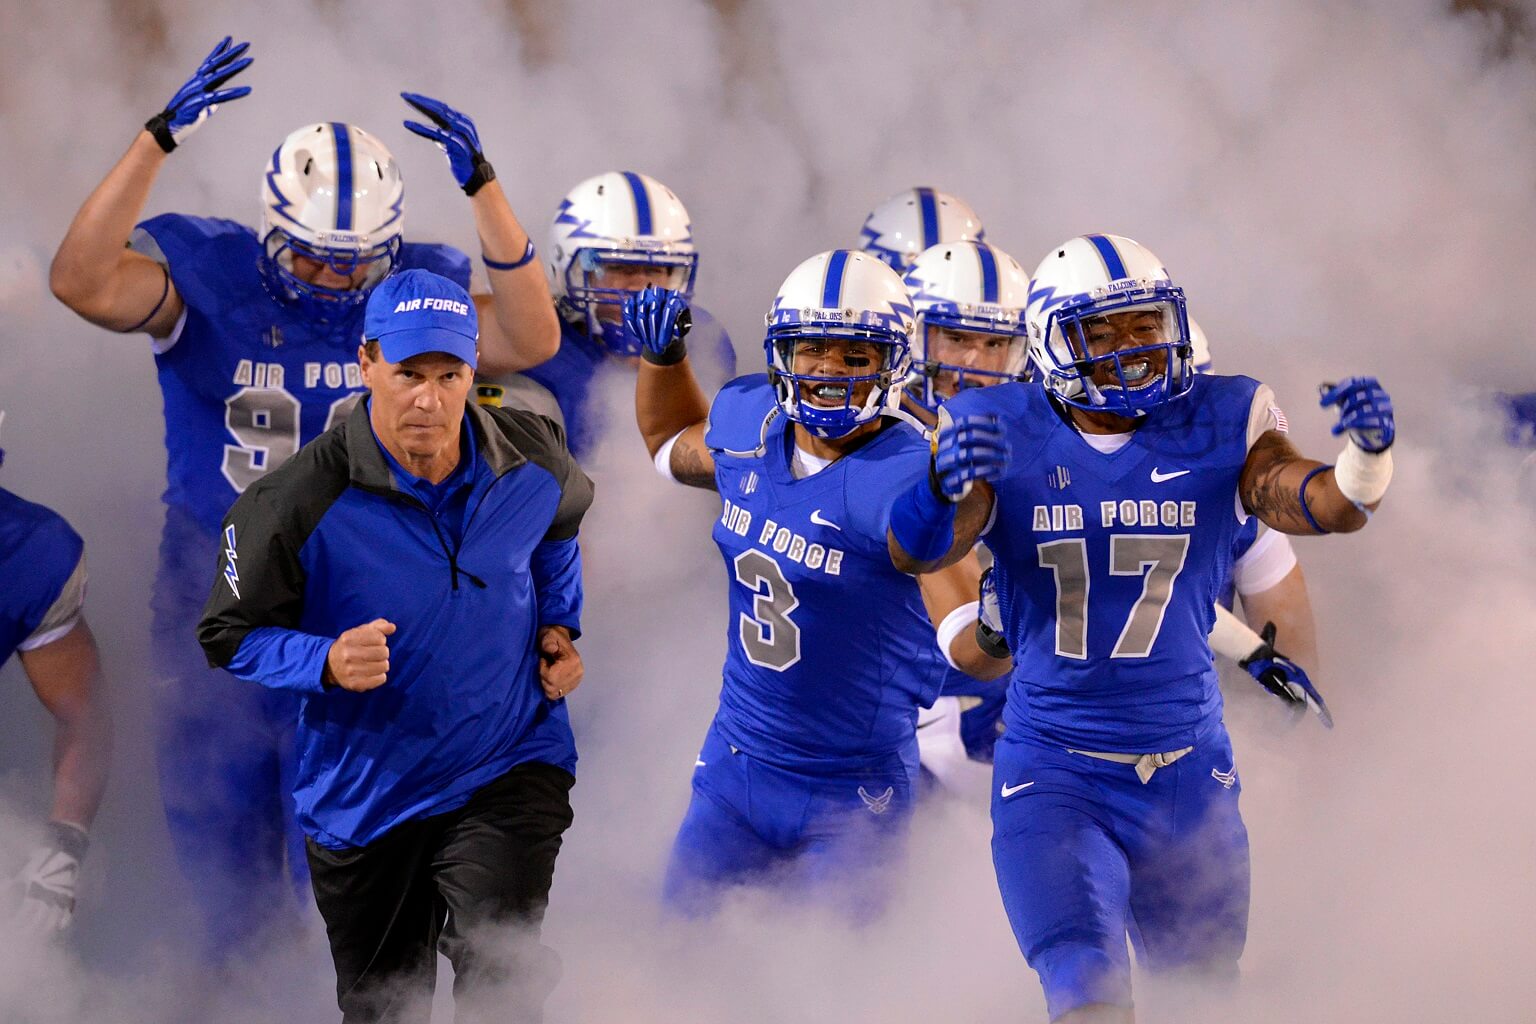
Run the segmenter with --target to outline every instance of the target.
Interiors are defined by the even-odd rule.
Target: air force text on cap
[[[391,312],[395,314],[425,309],[441,311],[468,317],[470,307],[468,303],[450,299],[434,297],[419,297],[417,298],[400,300]]]

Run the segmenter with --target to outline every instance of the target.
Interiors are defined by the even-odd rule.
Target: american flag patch
[[[1274,424],[1274,429],[1282,433],[1288,433],[1288,422],[1286,417],[1282,410],[1276,406],[1272,405],[1269,408]]]

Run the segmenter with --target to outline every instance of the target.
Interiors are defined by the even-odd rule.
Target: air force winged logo
[[[236,599],[240,599],[238,570],[236,562],[238,557],[236,549],[234,524],[230,524],[224,530],[226,564],[223,571],[223,575]]]
[[[890,808],[894,795],[894,787],[887,787],[884,792],[872,795],[861,785],[858,789],[858,794],[868,809],[873,813],[877,815],[885,813]]]

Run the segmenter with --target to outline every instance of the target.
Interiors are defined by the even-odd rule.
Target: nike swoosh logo
[[[1154,468],[1150,474],[1152,482],[1159,483],[1174,479],[1189,474],[1191,470],[1185,470],[1166,473],[1161,473],[1158,469]]]
[[[1005,784],[1001,787],[1000,793],[1002,798],[1007,798],[1024,789],[1034,785],[1036,783],[1032,781],[1016,785],[1011,787]]]
[[[810,522],[813,524],[832,528],[841,531],[841,527],[827,519],[822,517],[820,508],[813,510],[810,516]]]
[[[705,761],[701,759],[696,759],[695,766],[698,767],[703,766],[707,766]]]

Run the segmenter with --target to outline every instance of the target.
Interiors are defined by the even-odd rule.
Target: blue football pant
[[[301,927],[301,908],[312,904],[302,835],[295,822],[292,796],[295,765],[294,735],[299,706],[298,694],[267,689],[209,668],[194,631],[216,571],[217,541],[174,509],[168,510],[153,601],[152,652],[162,688],[157,706],[157,767],[162,800],[177,862],[205,929],[204,960],[211,965],[227,963]]]
[[[728,889],[738,886],[770,886],[837,906],[854,921],[870,921],[883,910],[889,871],[899,856],[913,807],[912,771],[897,754],[877,769],[818,775],[772,765],[732,748],[712,726],[700,752],[692,781],[692,798],[674,843],[664,881],[663,900],[668,907],[689,917],[714,913]]]
[[[1245,941],[1249,902],[1249,847],[1238,807],[1240,790],[1226,729],[1220,727],[1195,744],[1193,752],[1157,773],[1143,786],[1132,766],[1092,758],[1011,733],[997,743],[992,800],[994,864],[1003,901],[1021,951],[1042,980],[1051,1020],[1089,1003],[1132,1005],[1127,935],[1135,945],[1138,963],[1152,971],[1189,971],[1211,978],[1234,979]]]

